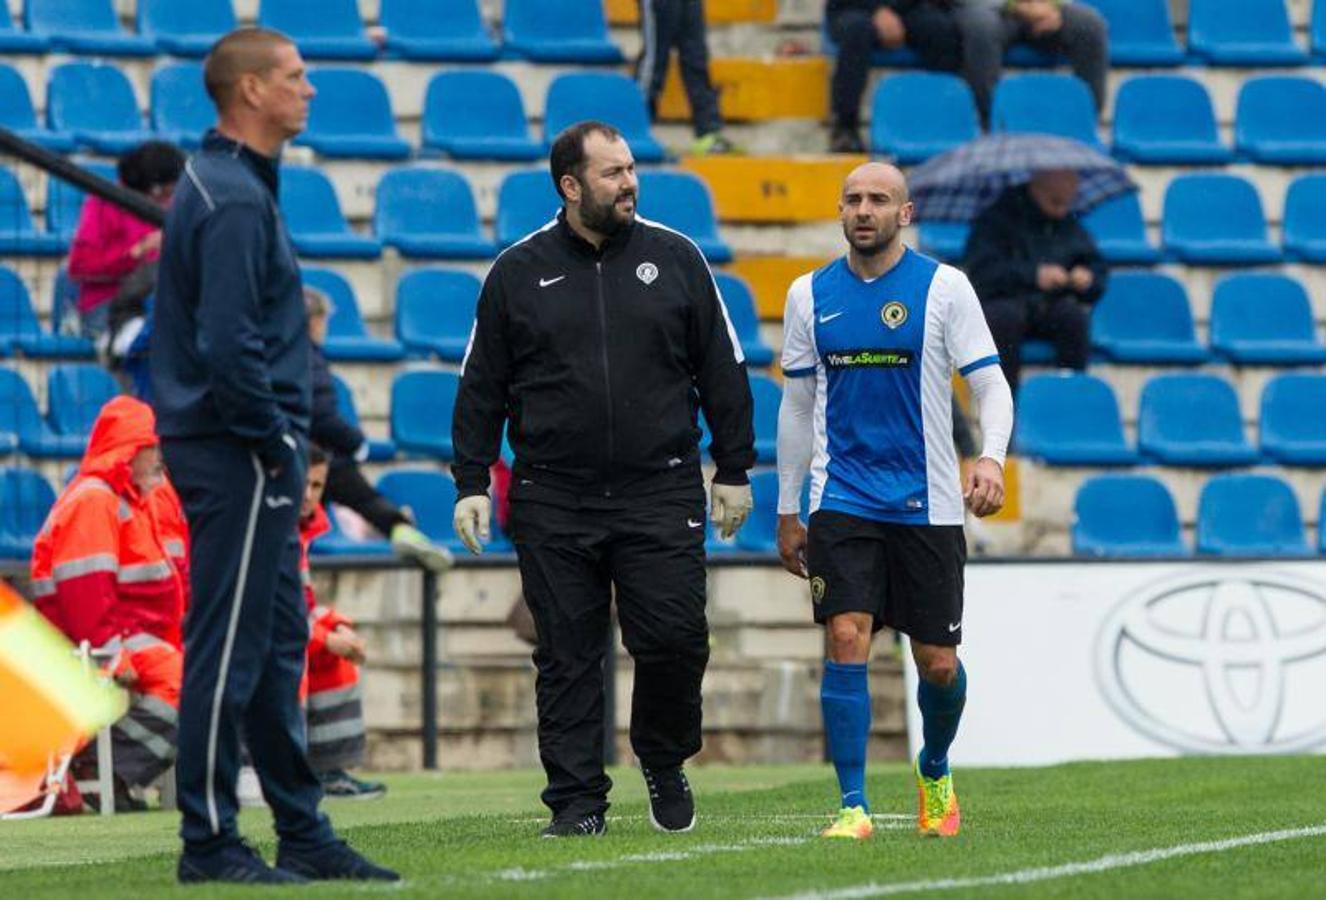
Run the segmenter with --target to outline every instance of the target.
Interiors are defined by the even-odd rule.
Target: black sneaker
[[[601,814],[595,813],[577,817],[557,818],[541,832],[541,837],[546,838],[579,837],[594,837],[601,836],[606,833],[607,827],[605,817]]]
[[[857,128],[845,126],[834,126],[830,136],[830,152],[838,154],[857,154],[864,153],[866,149]]]
[[[309,880],[341,880],[397,882],[402,877],[395,871],[376,865],[348,846],[344,841],[337,840],[332,843],[310,850],[293,850],[282,846],[278,848],[276,868]]]
[[[385,784],[378,782],[370,782],[358,779],[342,769],[336,769],[318,774],[325,796],[336,798],[371,799],[383,796],[386,792]]]
[[[213,882],[256,884],[283,884],[306,883],[307,879],[297,874],[268,866],[255,850],[242,841],[236,841],[207,852],[193,851],[186,849],[179,859],[177,867],[177,880],[183,884]]]
[[[687,779],[681,767],[653,770],[642,766],[642,772],[650,797],[650,821],[657,830],[674,833],[689,832],[695,825],[695,814],[694,799]]]

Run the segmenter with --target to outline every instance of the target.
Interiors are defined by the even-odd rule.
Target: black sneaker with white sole
[[[691,831],[695,823],[694,799],[687,779],[681,767],[662,769],[652,769],[642,766],[642,773],[649,793],[650,803],[650,821],[657,830],[666,832],[679,833]]]
[[[601,814],[594,813],[585,815],[556,818],[541,832],[541,837],[546,838],[579,837],[594,837],[601,836],[606,833],[607,827],[605,817]]]

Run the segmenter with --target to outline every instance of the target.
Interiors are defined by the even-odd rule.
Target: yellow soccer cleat
[[[873,832],[873,823],[871,818],[860,805],[841,809],[835,821],[820,833],[823,838],[844,838],[862,840],[869,838]]]
[[[960,811],[951,773],[936,779],[926,778],[920,771],[918,762],[914,766],[918,787],[918,830],[922,834],[944,837],[957,836],[960,825]]]

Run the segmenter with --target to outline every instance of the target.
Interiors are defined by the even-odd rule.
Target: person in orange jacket
[[[185,583],[168,543],[188,539],[182,515],[172,510],[174,491],[166,486],[151,407],[123,395],[106,403],[95,422],[77,474],[54,504],[34,544],[30,570],[37,608],[72,641],[114,653],[114,677],[131,691],[131,708],[112,728],[116,808],[136,808],[128,788],[148,785],[173,765],[182,665],[180,630],[186,595]],[[96,760],[88,758],[78,768],[85,777]],[[172,522],[164,530],[160,518]]]
[[[306,673],[306,703],[308,758],[327,796],[365,798],[380,796],[387,790],[384,784],[357,779],[346,771],[362,762],[366,742],[358,667],[366,660],[365,645],[350,619],[333,609],[317,603],[309,568],[309,547],[313,540],[330,530],[330,522],[321,502],[329,471],[330,456],[319,446],[310,444],[308,471],[300,515],[301,579],[309,612],[310,637]]]

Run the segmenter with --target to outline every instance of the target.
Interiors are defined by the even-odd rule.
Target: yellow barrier
[[[706,22],[710,24],[746,23],[773,23],[777,14],[777,0],[706,0],[705,5]],[[619,26],[637,25],[639,21],[639,0],[604,0],[605,14],[610,25]]]
[[[724,268],[729,272],[743,278],[750,286],[759,319],[781,322],[788,288],[796,278],[827,263],[829,259],[816,257],[751,256],[738,258]]]
[[[716,58],[710,62],[711,80],[719,92],[720,113],[726,121],[760,121],[783,118],[827,119],[829,110],[829,66],[825,57],[788,58],[790,59]],[[658,104],[658,116],[665,120],[690,120],[690,108],[680,76],[679,66],[674,56]]]
[[[839,155],[833,156],[773,157],[721,156],[691,157],[683,160],[681,166],[703,177],[709,185],[720,221],[765,223],[826,221],[838,219],[837,205],[843,180],[852,169],[868,160],[864,155]]]

